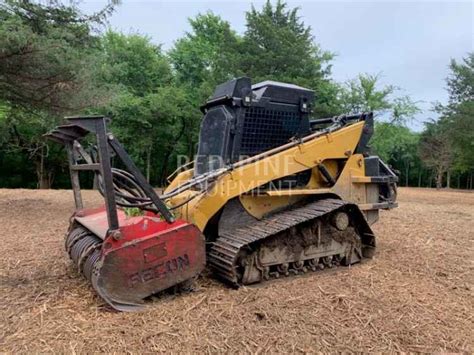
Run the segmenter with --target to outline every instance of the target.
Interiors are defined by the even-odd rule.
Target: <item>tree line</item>
[[[250,76],[253,81],[274,80],[292,83],[314,89],[316,98],[313,114],[315,118],[373,110],[376,115],[376,128],[372,143],[373,151],[399,171],[402,185],[473,188],[474,160],[473,54],[469,52],[462,62],[451,61],[447,86],[450,98],[448,105],[435,105],[440,119],[429,122],[421,133],[411,131],[407,124],[420,111],[416,102],[392,85],[380,85],[380,75],[362,74],[345,83],[338,83],[331,77],[331,66],[335,59],[334,54],[321,48],[312,29],[301,20],[298,8],[289,8],[284,1],[268,2],[260,8],[251,7],[245,14],[246,31],[239,35],[229,23],[210,11],[189,19],[190,30],[167,51],[152,42],[148,36],[135,33],[125,34],[107,29],[107,20],[119,5],[119,0],[112,0],[100,11],[90,15],[84,14],[74,2],[66,4],[56,0],[41,2],[25,0],[2,0],[0,8],[0,187],[64,188],[69,186],[65,153],[60,146],[46,142],[41,136],[59,123],[64,115],[100,113],[112,118],[111,130],[118,136],[148,179],[155,185],[165,185],[167,175],[176,168],[177,156],[185,155],[191,157],[195,154],[201,115],[199,107],[212,93],[217,84],[238,76]]]

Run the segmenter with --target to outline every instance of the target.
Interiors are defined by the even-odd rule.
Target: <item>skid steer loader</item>
[[[270,81],[252,85],[250,79],[243,77],[218,85],[213,95],[201,108],[203,113],[197,155],[191,165],[174,173],[167,188],[159,196],[142,175],[115,136],[107,130],[107,118],[101,116],[69,117],[66,122],[47,134],[48,138],[64,145],[68,154],[70,174],[76,209],[71,219],[64,245],[77,269],[87,278],[100,296],[115,309],[125,311],[140,309],[146,297],[174,286],[186,285],[199,275],[207,265],[221,279],[233,286],[256,283],[275,278],[299,274],[340,265],[351,265],[373,256],[376,243],[370,226],[378,220],[379,210],[396,208],[396,176],[387,165],[376,156],[370,155],[368,143],[373,131],[373,115],[369,113],[310,120],[314,91],[294,85]],[[85,208],[82,203],[79,176],[80,171],[93,171],[98,181],[98,188],[105,201],[102,207]],[[89,135],[95,136],[95,144],[88,148],[85,138]],[[112,162],[120,163],[121,169],[112,166]]]

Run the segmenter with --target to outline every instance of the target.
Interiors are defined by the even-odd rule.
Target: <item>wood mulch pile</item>
[[[168,294],[152,299],[146,311],[138,313],[117,313],[105,305],[83,278],[77,274],[64,251],[63,238],[73,206],[71,191],[0,190],[1,257],[0,262],[0,352],[145,352],[154,351],[195,352],[245,352],[254,353],[334,351],[355,351],[474,352],[474,193],[425,189],[399,189],[400,208],[392,211],[383,211],[375,229],[379,241],[375,259],[349,268],[342,267],[274,281],[258,286],[233,290],[206,274],[199,279],[197,292],[179,295]],[[95,192],[85,191],[86,199],[94,204],[102,201]]]

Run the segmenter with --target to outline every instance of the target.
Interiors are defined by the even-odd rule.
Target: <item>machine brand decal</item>
[[[138,283],[146,283],[156,279],[164,278],[173,273],[184,270],[189,268],[190,264],[189,258],[187,254],[182,254],[184,255],[165,261],[161,262],[157,264],[152,267],[141,270],[138,272],[133,274],[128,277],[128,282],[131,287]]]

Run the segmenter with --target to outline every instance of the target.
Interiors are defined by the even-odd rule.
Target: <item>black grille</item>
[[[289,141],[297,132],[301,131],[301,119],[299,113],[294,111],[292,112],[285,111],[271,110],[259,107],[250,107],[245,109],[240,155],[254,155],[266,150],[282,145]]]

